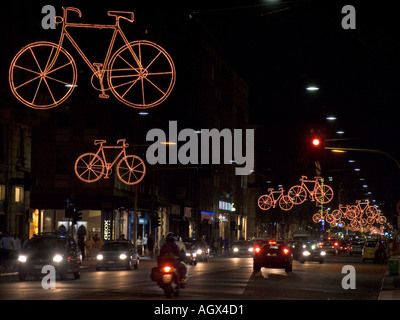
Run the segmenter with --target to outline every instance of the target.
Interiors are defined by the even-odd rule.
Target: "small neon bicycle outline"
[[[126,155],[126,149],[129,145],[125,139],[119,139],[116,144],[122,143],[118,146],[102,146],[107,140],[95,140],[94,145],[100,145],[96,153],[84,153],[78,157],[75,163],[75,173],[79,179],[87,183],[92,183],[97,181],[104,175],[104,179],[108,179],[111,173],[111,169],[118,159],[122,156],[116,167],[116,171],[119,178],[122,182],[128,185],[133,185],[139,183],[144,178],[146,171],[146,167],[142,159],[135,155]],[[112,162],[107,162],[104,149],[122,149]]]
[[[288,211],[292,209],[294,205],[290,200],[288,195],[284,194],[284,189],[280,187],[278,191],[274,191],[273,187],[268,189],[269,194],[267,194],[263,195],[258,198],[258,205],[260,209],[265,210],[265,211],[270,209],[271,208],[275,208],[277,203],[278,203],[280,208],[285,211]],[[278,194],[277,193],[281,194],[275,200],[274,194]]]
[[[321,204],[321,203],[325,204],[330,202],[333,198],[334,195],[333,190],[330,186],[325,184],[321,185],[319,181],[323,178],[319,177],[314,177],[314,180],[308,180],[307,176],[303,176],[298,180],[301,181],[301,185],[296,185],[291,187],[288,192],[289,197],[291,202],[297,205],[302,204],[306,199],[309,194],[311,201],[316,201]],[[314,183],[314,186],[312,190],[308,188],[306,183]]]
[[[169,54],[160,46],[147,40],[140,40],[129,42],[119,25],[121,19],[130,22],[134,22],[134,13],[122,11],[108,11],[108,16],[115,16],[115,24],[91,24],[67,22],[68,11],[76,12],[82,18],[81,10],[71,7],[63,7],[63,17],[56,15],[56,24],[62,24],[62,29],[58,43],[44,41],[34,42],[23,47],[12,60],[9,71],[9,80],[11,91],[20,102],[34,109],[47,109],[55,107],[62,103],[69,97],[76,86],[78,74],[76,64],[72,56],[62,45],[66,37],[93,73],[91,83],[96,90],[101,91],[99,98],[109,98],[105,90],[110,90],[119,101],[131,107],[142,109],[153,107],[161,103],[168,97],[174,86],[176,74],[173,61]],[[109,42],[108,50],[102,63],[91,62],[83,52],[66,28],[110,29],[114,32]],[[118,50],[113,50],[118,34],[124,43]],[[95,87],[93,81],[96,77],[99,81],[100,88]],[[104,87],[103,79],[106,75],[108,88]]]

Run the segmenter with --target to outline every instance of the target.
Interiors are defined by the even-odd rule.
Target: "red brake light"
[[[259,247],[255,247],[254,249],[255,253],[259,253],[261,250],[261,248]]]
[[[289,249],[288,248],[284,248],[283,251],[284,254],[288,254],[289,253]]]
[[[334,246],[338,246],[339,244],[340,243],[336,242],[335,241]]]
[[[172,269],[171,266],[167,265],[163,267],[163,271],[167,273],[171,272]]]
[[[274,244],[275,246],[276,242],[277,241],[271,241],[267,242],[270,244]]]

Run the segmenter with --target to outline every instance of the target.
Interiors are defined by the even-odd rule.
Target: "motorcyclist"
[[[185,252],[179,248],[175,241],[175,237],[173,233],[171,232],[170,232],[166,235],[165,242],[160,249],[160,251],[159,262],[161,256],[169,255],[169,256],[173,257],[174,261],[174,266],[179,272],[181,276],[181,282],[186,282],[186,267],[184,263],[185,259]]]

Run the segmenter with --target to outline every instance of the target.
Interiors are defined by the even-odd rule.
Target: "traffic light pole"
[[[393,157],[387,153],[381,150],[374,149],[370,149],[352,148],[334,147],[325,147],[326,150],[332,150],[349,151],[364,152],[375,153],[380,154],[385,156],[394,162],[398,168],[399,170],[400,168],[400,163]]]

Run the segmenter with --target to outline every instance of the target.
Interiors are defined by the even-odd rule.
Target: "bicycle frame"
[[[121,155],[126,156],[126,147],[128,146],[125,142],[125,140],[118,140],[118,142],[116,143],[122,142],[122,146],[103,146],[103,142],[99,142],[100,146],[96,154],[98,156],[104,161],[105,167],[106,169],[105,178],[108,178],[109,172],[111,168],[117,161],[121,156]],[[106,156],[104,150],[105,149],[122,149],[112,162],[107,162]]]
[[[269,189],[270,192],[269,192],[268,196],[271,197],[271,198],[273,202],[273,208],[275,208],[277,203],[279,200],[283,195],[284,190],[281,188],[280,187],[278,191],[274,191],[273,189]],[[281,194],[275,199],[274,194],[278,194],[277,193]]]
[[[106,71],[103,67],[108,65],[117,35],[119,34],[124,42],[126,46],[129,42],[119,25],[119,19],[122,18],[131,22],[133,22],[133,12],[131,19],[118,15],[118,13],[123,14],[128,12],[118,12],[108,11],[108,16],[116,16],[116,23],[113,25],[97,24],[75,23],[68,22],[67,19],[68,11],[72,11],[78,13],[79,17],[83,16],[78,8],[62,7],[63,11],[63,17],[59,16],[56,16],[56,24],[62,24],[62,29],[59,42],[58,43],[58,48],[63,47],[64,37],[67,38],[94,74],[98,78],[102,80]],[[83,52],[67,30],[67,28],[78,28],[101,29],[113,29],[114,31],[103,63],[92,63]],[[129,49],[134,59],[140,68],[142,68],[141,63],[135,52],[131,49]],[[57,58],[59,50],[58,51],[53,59],[53,65]],[[52,63],[47,67],[51,70]],[[103,86],[101,91],[104,91]]]
[[[308,178],[304,176],[300,179],[301,181],[301,187],[303,187],[311,197],[313,200],[314,198],[315,190],[319,187],[321,187],[321,185],[318,180],[318,178],[316,178],[313,180],[305,180]],[[306,183],[314,183],[314,186],[312,190],[309,189]]]

